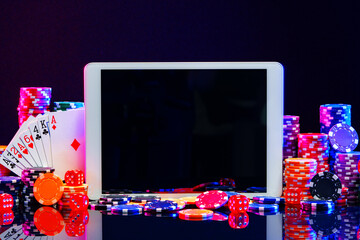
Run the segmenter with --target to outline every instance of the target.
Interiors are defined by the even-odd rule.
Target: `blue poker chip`
[[[169,200],[158,200],[160,201],[155,201],[146,203],[144,207],[144,211],[148,211],[163,212],[173,211],[177,209],[177,203]]]
[[[285,198],[280,197],[264,196],[254,196],[253,199],[254,202],[264,204],[285,204]]]
[[[303,200],[301,201],[301,205],[303,210],[315,212],[320,211],[326,211],[333,210],[335,209],[335,205],[333,201],[319,200],[313,199],[309,199],[307,200]]]
[[[261,212],[250,210],[247,212],[252,213],[256,215],[263,216],[274,215],[278,215],[282,214],[281,212],[277,211]]]
[[[0,184],[1,184],[14,183],[12,184],[20,183],[21,179],[20,177],[10,176],[2,176],[4,177],[0,177]]]
[[[126,203],[130,201],[131,200],[131,196],[122,194],[104,194],[101,198],[100,196],[100,200],[108,202],[113,202],[113,201]]]
[[[248,211],[259,212],[278,212],[279,210],[279,205],[277,204],[266,204],[254,203],[250,203],[248,209],[250,210]]]
[[[331,128],[328,134],[331,145],[335,150],[342,152],[350,152],[354,150],[357,146],[359,142],[359,138],[357,133],[355,129],[349,125],[341,123],[338,123]]]
[[[161,199],[160,197],[153,195],[135,195],[137,196],[133,196],[131,200],[132,202],[145,203],[155,201],[157,201]]]
[[[139,205],[117,205],[112,207],[111,208],[111,213],[117,214],[128,215],[141,214],[143,210],[143,207]]]

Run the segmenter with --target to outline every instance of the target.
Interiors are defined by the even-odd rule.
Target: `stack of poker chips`
[[[79,193],[86,195],[88,194],[88,186],[87,184],[83,184],[78,186],[70,186],[66,184],[64,184],[64,191],[62,197],[58,202],[58,206],[59,204],[65,212],[67,208],[70,211],[71,210],[70,205],[70,200],[71,194],[76,194],[74,193],[81,194]]]
[[[50,167],[35,167],[31,168],[23,169],[21,179],[24,184],[24,186],[21,192],[22,194],[22,199],[24,206],[29,207],[33,205],[39,205],[39,204],[34,195],[33,186],[34,188],[35,182],[40,176],[41,175],[47,173],[52,173],[56,170],[55,169]]]
[[[309,158],[316,159],[317,163],[317,173],[327,171],[329,171],[329,165],[328,161],[329,157],[329,148],[328,135],[321,133],[304,133],[298,135],[298,157],[303,158]]]
[[[342,187],[341,194],[340,196],[335,202],[337,208],[342,208],[347,206],[347,201],[349,189],[346,187]]]
[[[352,152],[348,153],[337,153],[337,155],[334,167],[335,172],[344,187],[348,188],[348,192],[347,203],[350,205],[357,204],[359,201],[359,197],[360,177],[358,167],[358,163],[360,159],[360,152]]]
[[[351,105],[345,104],[325,104],[320,106],[319,110],[320,122],[320,133],[328,134],[331,128],[335,125],[339,123],[343,123],[351,126]],[[336,158],[336,153],[339,152],[330,146],[329,153],[329,161],[330,169],[333,173],[334,172],[333,165]]]
[[[285,167],[285,162],[284,160],[288,158],[293,158],[297,157],[297,154],[298,140],[297,136],[300,132],[299,116],[288,115],[284,115],[283,118],[283,170]],[[284,173],[283,171],[283,175],[284,177]],[[284,183],[284,178],[283,181]]]
[[[82,102],[78,102],[62,101],[57,101],[59,102],[54,102],[54,105],[53,110],[56,111],[66,111],[71,109],[75,109],[79,108],[84,107],[84,103]]]
[[[317,162],[315,159],[307,158],[289,158],[285,160],[285,183],[286,187],[284,190],[285,193],[286,188],[299,188],[302,193],[303,199],[311,199],[312,197],[309,189],[311,180],[316,174],[317,168]]]
[[[51,94],[51,88],[47,87],[24,87],[20,89],[20,96],[18,108],[17,107],[18,112],[18,116],[19,126],[21,126],[23,122],[27,120],[29,116],[37,116],[38,114],[42,114],[46,112],[49,112],[50,108]]]
[[[1,163],[0,165],[0,177],[3,176],[9,176],[11,171],[8,168],[4,167]],[[5,145],[0,145],[0,157],[6,149],[8,147]]]
[[[341,213],[341,223],[339,228],[337,232],[336,231],[337,238],[333,238],[336,239],[360,239],[358,233],[359,235],[360,216],[360,212],[357,207],[353,208],[354,207],[349,207],[345,210],[339,213]]]
[[[5,177],[0,177],[0,194],[5,193],[9,194],[13,197],[14,205],[18,205],[20,201],[19,191],[20,193],[22,186],[21,178],[20,177],[10,176],[3,176]]]
[[[312,228],[310,225],[310,218],[308,214],[302,213],[300,206],[286,206],[285,212],[286,214],[284,220],[284,233],[285,239],[316,239],[316,233]]]

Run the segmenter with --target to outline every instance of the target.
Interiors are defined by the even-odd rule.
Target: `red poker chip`
[[[198,208],[203,209],[216,209],[221,207],[225,205],[228,201],[228,195],[224,192],[220,190],[210,190],[212,191],[207,191],[199,195],[196,199],[195,203]]]

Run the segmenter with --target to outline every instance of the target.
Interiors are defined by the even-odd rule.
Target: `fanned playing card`
[[[52,156],[51,149],[51,143],[49,130],[48,125],[48,116],[49,115],[45,114],[44,115],[37,117],[37,121],[40,133],[43,146],[47,161],[47,166],[53,166]]]
[[[34,160],[35,164],[35,166],[41,166],[41,161],[38,153],[32,136],[29,130],[30,129],[26,129],[20,134],[20,138],[22,142],[26,147],[26,148],[31,156]]]
[[[59,176],[64,176],[67,169],[77,169],[81,170],[85,172],[85,147],[84,124],[84,108],[75,109],[66,111],[50,112],[49,115],[49,125],[51,140],[51,145],[54,167],[56,171]]]
[[[39,158],[41,162],[41,166],[46,167],[48,166],[46,157],[43,145],[42,143],[40,130],[37,124],[37,119],[32,120],[34,121],[29,122],[28,127],[34,141],[35,146],[37,150]],[[41,116],[39,115],[38,115],[37,118]]]

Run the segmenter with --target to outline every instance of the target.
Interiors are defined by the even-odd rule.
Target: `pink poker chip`
[[[217,209],[225,205],[228,201],[228,195],[224,192],[220,190],[210,190],[212,191],[208,191],[204,192],[197,197],[195,203],[198,208],[203,209]]]

